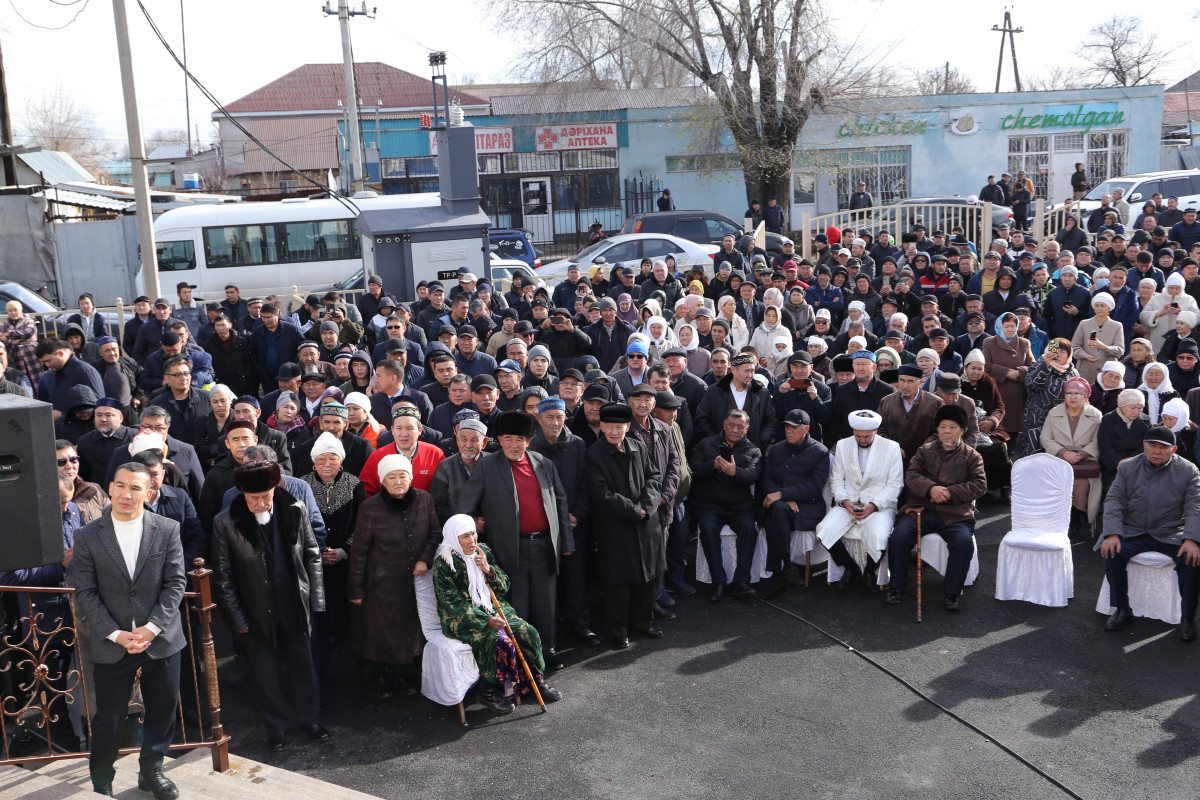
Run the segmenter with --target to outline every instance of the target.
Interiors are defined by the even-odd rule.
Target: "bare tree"
[[[947,62],[944,66],[914,71],[911,87],[916,94],[926,95],[966,94],[975,92],[976,88],[971,79]]]
[[[155,149],[162,146],[176,146],[189,144],[189,139],[188,132],[182,128],[175,129],[160,129],[155,131],[148,136],[145,141],[145,148],[147,153],[151,153]]]
[[[1169,51],[1159,43],[1157,34],[1147,33],[1138,17],[1117,15],[1091,28],[1080,48],[1082,56],[1090,63],[1084,72],[1095,87],[1147,85],[1158,82],[1156,73]]]
[[[52,92],[37,99],[31,99],[26,104],[21,122],[24,141],[48,150],[65,152],[72,156],[81,166],[98,175],[102,172],[99,163],[108,153],[91,108],[73,96],[60,85],[56,85]]]
[[[1046,72],[1032,76],[1023,82],[1028,90],[1035,91],[1071,90],[1076,89],[1089,88],[1089,82],[1080,69],[1056,65],[1048,68]]]
[[[575,65],[580,75],[601,78],[605,73],[593,66],[619,48],[632,48],[632,58],[642,62],[661,56],[711,93],[712,121],[728,130],[743,171],[747,199],[789,196],[793,160],[799,135],[817,108],[844,107],[858,99],[880,95],[880,83],[888,76],[879,68],[889,48],[862,48],[830,27],[828,11],[820,0],[490,0],[499,19],[512,26],[536,18],[537,24],[522,27],[521,34],[536,30],[542,38],[532,44],[537,53],[579,28],[595,30],[594,48],[563,51],[563,58]]]

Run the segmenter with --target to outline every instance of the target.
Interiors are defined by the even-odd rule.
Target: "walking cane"
[[[922,520],[923,506],[910,509],[909,513],[915,514],[917,527],[916,562],[916,596],[917,622],[922,624],[922,555],[921,551],[922,529]]]
[[[531,669],[526,661],[518,642],[501,607],[497,597],[489,585],[489,592],[496,613],[504,623],[504,628],[513,644],[523,671],[529,681],[536,699],[540,707],[540,713],[546,713],[546,705],[541,695]]]

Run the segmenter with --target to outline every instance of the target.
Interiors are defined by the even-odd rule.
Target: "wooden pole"
[[[542,697],[535,678],[526,660],[508,621],[493,590],[489,587],[489,591],[496,613],[504,623],[504,627],[513,644],[522,668],[531,686],[542,713],[546,713],[546,705]]]

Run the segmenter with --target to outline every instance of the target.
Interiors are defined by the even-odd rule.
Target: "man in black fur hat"
[[[213,582],[218,604],[225,609],[234,630],[246,642],[258,707],[266,725],[269,748],[277,752],[285,749],[291,706],[302,729],[313,741],[328,742],[332,737],[319,721],[319,693],[311,651],[312,613],[325,610],[321,552],[303,503],[281,488],[279,464],[267,461],[247,461],[234,470],[235,487],[242,493],[213,520]]]

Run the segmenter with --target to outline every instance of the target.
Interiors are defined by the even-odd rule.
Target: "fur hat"
[[[280,466],[274,462],[263,460],[246,462],[238,466],[234,471],[235,486],[241,493],[260,493],[270,491],[279,485],[281,478]]]
[[[935,427],[944,421],[948,420],[956,424],[965,431],[968,426],[967,412],[962,407],[956,404],[945,404],[938,409],[935,418]]]
[[[495,426],[495,436],[498,438],[505,435],[514,435],[529,439],[533,438],[537,425],[536,419],[531,415],[523,411],[507,411],[498,416]]]

